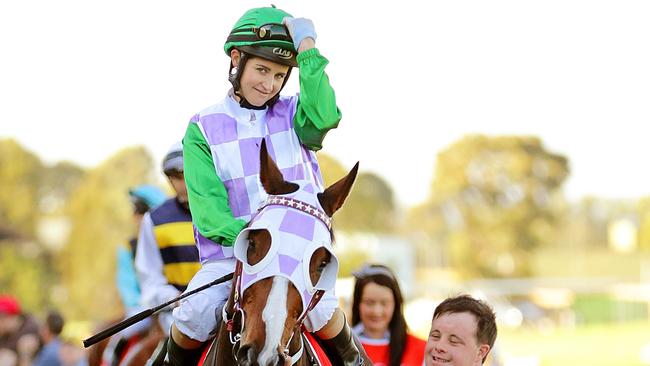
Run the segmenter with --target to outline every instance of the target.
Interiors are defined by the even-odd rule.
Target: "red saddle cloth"
[[[311,333],[307,332],[303,332],[305,339],[308,344],[305,344],[305,347],[310,347],[310,348],[317,359],[319,365],[324,366],[333,366],[325,352],[321,346]],[[203,365],[204,362],[211,347],[214,343],[210,341],[204,348],[202,355],[197,365]]]
[[[203,349],[203,351],[198,363],[197,364],[198,366],[203,365],[207,357],[208,353],[215,342],[210,341],[208,342],[207,342]]]
[[[304,336],[308,343],[305,347],[309,347],[313,350],[316,357],[319,365],[324,366],[332,366],[332,364],[324,351],[318,342],[311,333],[307,332],[303,332]]]

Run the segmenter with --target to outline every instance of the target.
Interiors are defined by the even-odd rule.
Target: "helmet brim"
[[[262,46],[238,46],[236,48],[244,52],[264,59],[284,65],[292,67],[297,67],[298,65],[296,60],[297,54],[294,52],[280,47]]]

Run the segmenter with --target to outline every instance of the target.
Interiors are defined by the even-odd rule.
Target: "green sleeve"
[[[209,239],[225,246],[232,246],[236,237],[246,224],[245,220],[235,219],[228,204],[228,194],[224,184],[216,173],[209,146],[196,123],[190,123],[183,140],[184,168],[184,173],[192,219],[200,234]]]
[[[321,149],[324,137],[329,130],[337,127],[342,115],[336,104],[335,93],[324,70],[329,61],[319,53],[318,49],[313,48],[298,54],[297,59],[299,67],[299,76],[300,92],[294,122],[294,128],[301,142],[310,149],[316,151]]]

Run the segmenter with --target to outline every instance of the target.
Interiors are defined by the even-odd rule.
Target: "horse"
[[[219,365],[262,366],[291,364],[301,366],[321,364],[314,355],[309,355],[312,347],[305,342],[302,324],[308,311],[314,308],[324,291],[333,289],[338,271],[338,261],[332,250],[331,216],[342,206],[351,189],[357,174],[358,162],[346,176],[320,193],[307,181],[287,182],[268,152],[263,139],[260,154],[260,181],[268,197],[248,225],[237,238],[234,249],[237,263],[230,295],[223,309],[223,322],[217,326],[217,333],[198,365]],[[301,230],[311,231],[312,240],[299,240],[295,234],[280,233],[278,227],[287,229],[292,226]],[[288,259],[287,254],[290,250],[298,254]],[[282,268],[283,264],[292,267],[288,272]],[[365,353],[366,365],[372,365]]]
[[[119,359],[115,360],[114,350],[117,340],[116,336],[106,338],[89,348],[88,355],[88,366],[109,366],[113,365],[124,366],[144,366],[159,344],[164,340],[166,335],[155,317],[149,328],[134,335],[127,339],[122,340],[123,344],[117,356]],[[119,318],[108,322],[101,328],[103,329],[121,322],[124,318]],[[110,343],[114,347],[107,347]]]

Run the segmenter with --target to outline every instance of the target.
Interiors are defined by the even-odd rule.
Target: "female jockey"
[[[336,105],[335,94],[324,70],[328,62],[315,47],[316,35],[312,21],[304,18],[295,18],[275,7],[249,9],[236,23],[225,43],[224,50],[231,60],[229,78],[233,87],[223,101],[202,111],[191,119],[184,138],[185,176],[202,267],[189,284],[188,291],[234,270],[233,243],[267,195],[259,181],[259,155],[261,140],[265,139],[270,151],[286,180],[311,179],[322,190],[322,180],[314,151],[318,151],[327,132],[338,125],[342,115]],[[173,312],[174,318],[168,350],[170,363],[174,365],[194,365],[199,356],[198,348],[209,338],[218,321],[215,317],[227,299],[231,286],[227,283],[204,291],[183,301]],[[359,353],[335,296],[328,292],[308,316],[304,324],[309,331],[315,332],[341,355],[346,365],[360,365]],[[279,95],[295,65],[299,68],[300,95],[284,97]]]

